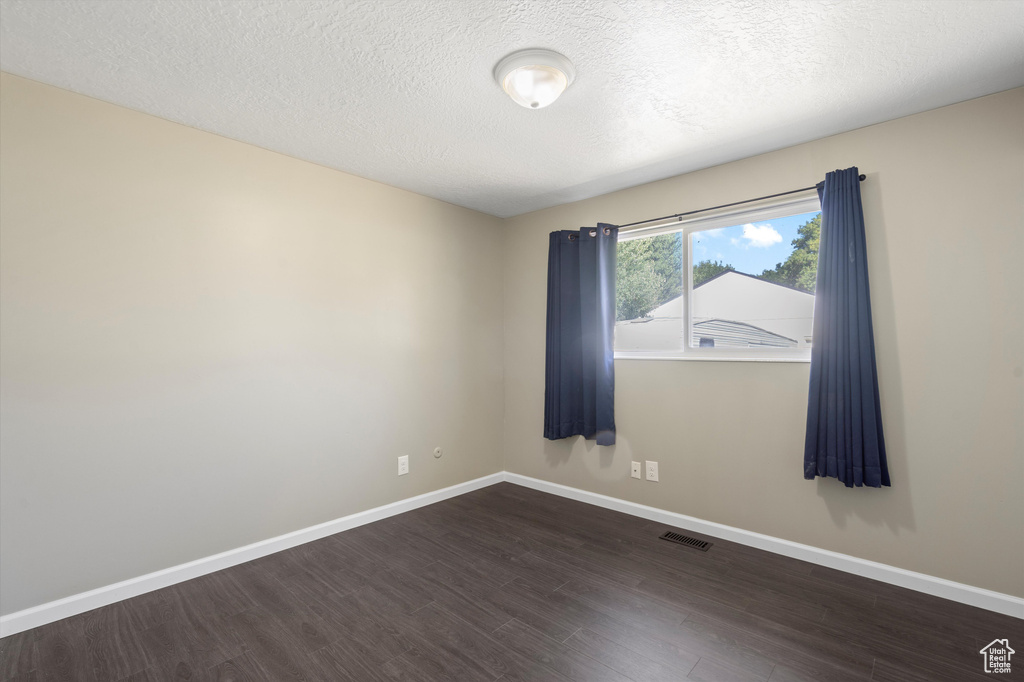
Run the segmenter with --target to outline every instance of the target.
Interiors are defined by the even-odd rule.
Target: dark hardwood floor
[[[501,484],[0,640],[0,679],[14,681],[298,680],[511,681],[647,682],[677,680],[788,682],[799,680],[965,681],[986,679],[979,649],[997,637],[1024,651],[1023,621],[715,539],[708,553],[658,540],[662,525],[508,484]],[[1024,652],[1014,674],[1000,679],[1024,679]]]

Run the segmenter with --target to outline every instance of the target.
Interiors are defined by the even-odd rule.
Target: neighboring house
[[[732,320],[710,319],[699,321],[694,321],[692,329],[692,345],[697,346],[704,346],[734,348],[764,347],[785,348],[796,348],[800,346],[798,340],[785,337],[752,325]]]
[[[812,294],[786,286],[765,281],[744,273],[727,271],[692,289],[692,346],[700,345],[732,348],[745,347],[808,348],[811,343],[814,298]],[[645,317],[616,323],[616,348],[623,350],[640,349],[651,350],[680,348],[683,329],[683,297],[677,297],[658,307]]]

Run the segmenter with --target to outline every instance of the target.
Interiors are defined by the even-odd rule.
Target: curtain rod
[[[710,211],[759,201],[788,195],[816,189],[816,185],[803,188],[759,197],[702,209],[633,222],[628,224],[617,226],[621,229],[652,222],[656,222],[674,218],[681,219],[686,216]],[[866,180],[866,175],[861,174],[857,177],[861,181]]]

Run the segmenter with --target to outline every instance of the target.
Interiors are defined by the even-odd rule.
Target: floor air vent
[[[667,531],[659,537],[661,539],[680,544],[697,549],[701,551],[706,551],[713,545],[711,543],[684,535],[671,531]]]

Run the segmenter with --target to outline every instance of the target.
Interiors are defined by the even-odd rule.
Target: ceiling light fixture
[[[514,101],[524,107],[536,109],[545,107],[554,102],[573,81],[575,77],[575,70],[571,62],[561,54],[545,49],[526,49],[509,54],[498,62],[494,70],[494,76],[497,82]]]

